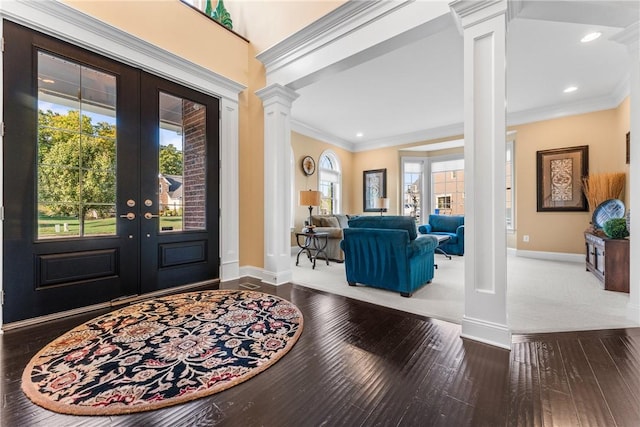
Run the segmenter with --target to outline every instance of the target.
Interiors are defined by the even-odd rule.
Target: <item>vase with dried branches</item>
[[[583,178],[583,190],[589,205],[589,209],[591,213],[603,202],[607,200],[619,198],[624,188],[625,182],[625,173],[600,173],[598,174],[592,174]]]

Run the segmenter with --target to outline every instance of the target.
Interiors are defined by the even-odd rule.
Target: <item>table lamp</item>
[[[321,201],[321,192],[319,191],[307,190],[309,191],[299,191],[299,206],[308,206],[309,212],[309,218],[308,223],[309,225],[307,231],[313,232],[313,226],[311,217],[312,215],[312,210],[314,206],[319,206]]]
[[[389,205],[389,199],[387,198],[376,198],[375,201],[374,206],[376,209],[380,209],[380,214],[382,217],[383,212],[384,212],[388,211]]]

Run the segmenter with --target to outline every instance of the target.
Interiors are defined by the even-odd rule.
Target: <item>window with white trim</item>
[[[464,189],[464,160],[463,155],[455,155],[457,156],[437,157],[431,160],[430,166],[431,176],[432,212],[435,213],[451,215],[464,215],[464,202],[465,198]]]
[[[509,232],[515,230],[515,163],[514,140],[506,141],[506,199],[505,197],[506,205],[506,227]]]
[[[403,215],[413,217],[418,221],[422,211],[423,191],[423,182],[424,176],[423,172],[424,164],[424,160],[416,158],[402,158],[403,172],[403,207],[402,211]]]
[[[440,209],[451,209],[451,195],[441,195],[436,197],[437,199],[437,208]]]
[[[339,160],[336,154],[332,150],[327,150],[321,154],[318,163],[318,188],[321,193],[321,203],[319,210],[321,214],[333,214],[340,213],[341,209],[341,170]]]

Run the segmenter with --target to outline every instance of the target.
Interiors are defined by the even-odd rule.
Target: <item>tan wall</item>
[[[302,229],[304,222],[308,217],[309,213],[308,207],[298,206],[298,195],[301,190],[318,190],[318,159],[325,150],[331,150],[338,158],[340,163],[342,175],[342,200],[341,213],[353,213],[352,195],[353,189],[353,166],[352,166],[354,154],[346,150],[318,140],[293,132],[291,133],[291,142],[294,158],[294,178],[295,192],[293,201],[296,206],[294,216],[294,229],[298,230]],[[306,156],[311,156],[316,163],[316,172],[310,176],[306,176],[302,170],[301,163],[302,159]],[[313,214],[317,214],[318,208],[313,208]]]
[[[332,0],[307,0],[285,1],[263,0],[226,0],[224,3],[232,18],[234,30],[251,41],[258,53],[281,41],[292,34],[300,30],[345,2]]]
[[[625,172],[626,176],[626,183],[624,193],[625,204],[629,207],[630,195],[629,181],[630,175],[629,164],[626,164],[626,135],[630,130],[630,100],[628,96],[620,105],[617,109],[617,118],[615,138],[616,141],[620,140],[624,142],[624,152],[625,160],[624,169],[620,170]]]
[[[614,109],[515,126],[509,129],[517,131],[515,146],[516,156],[516,230],[516,248],[524,250],[575,253],[582,253],[584,249],[583,231],[588,227],[591,218],[589,212],[536,212],[536,151],[558,148],[585,145],[589,146],[589,173],[610,172],[628,172],[628,167],[625,163],[625,142],[624,135],[628,129],[629,117],[628,100],[619,107]],[[522,241],[523,235],[528,235],[530,240],[527,244]]]
[[[402,185],[400,174],[401,170],[400,159],[397,147],[392,147],[355,153],[353,165],[354,187],[352,193],[352,198],[353,214],[380,215],[376,213],[363,212],[363,174],[364,170],[386,169],[387,185],[386,192],[389,203],[388,215],[401,215],[402,211],[401,207],[403,202],[400,186]]]
[[[126,32],[242,84],[247,85],[248,81],[247,61],[249,56],[249,46],[247,42],[229,32],[189,6],[179,1],[156,1],[134,0],[122,1],[62,0],[68,5]]]
[[[250,45],[250,56],[248,64],[249,74],[249,87],[241,96],[239,147],[239,184],[240,228],[239,232],[240,254],[240,266],[248,266],[264,267],[264,112],[261,101],[254,93],[266,85],[266,79],[264,67],[255,57],[254,45]]]

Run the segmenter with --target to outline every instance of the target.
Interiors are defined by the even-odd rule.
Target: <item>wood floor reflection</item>
[[[290,300],[300,308],[305,318],[303,334],[294,348],[276,364],[253,379],[218,394],[181,405],[146,413],[108,417],[81,417],[56,414],[31,403],[20,390],[20,377],[27,362],[40,348],[59,335],[102,312],[96,312],[0,334],[0,362],[2,406],[1,426],[199,426],[507,426],[640,426],[640,329],[613,330],[515,336],[511,352],[460,338],[459,326],[293,285],[271,287],[251,278],[223,284],[223,288],[244,288],[259,284],[258,290],[275,294]]]

